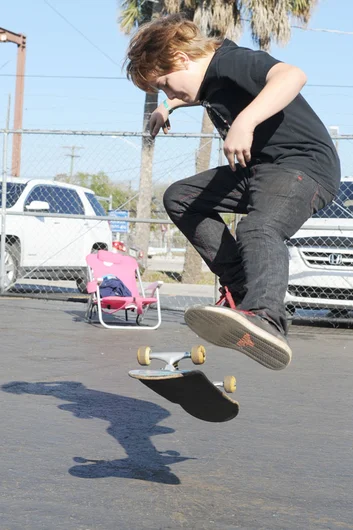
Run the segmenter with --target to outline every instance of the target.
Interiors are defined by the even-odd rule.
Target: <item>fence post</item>
[[[6,192],[7,184],[6,186],[7,176],[7,154],[8,136],[8,132],[6,129],[3,133],[3,155],[2,176],[1,209],[1,232],[0,255],[0,295],[4,294],[5,290],[5,277],[6,273],[5,266],[5,255],[6,233]]]

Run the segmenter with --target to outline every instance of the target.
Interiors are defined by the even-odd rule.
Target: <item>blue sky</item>
[[[23,128],[54,129],[141,131],[144,94],[125,79],[72,79],[65,76],[126,77],[121,68],[129,39],[120,33],[117,21],[120,4],[113,0],[46,0],[63,16],[106,54],[101,53],[63,19],[43,0],[15,0],[7,3],[2,12],[1,26],[17,33],[24,33],[27,37],[26,75],[63,76],[59,78],[26,77]],[[353,69],[352,65],[353,35],[338,35],[333,33],[304,31],[293,28],[291,42],[285,47],[272,46],[271,54],[284,61],[301,67],[308,75],[308,83],[302,93],[326,125],[338,125],[341,133],[353,133]],[[308,27],[353,31],[353,2],[349,0],[320,0]],[[0,43],[0,128],[5,124],[9,92],[14,97],[17,48],[14,44]],[[196,132],[200,130],[200,109],[189,109],[175,112],[172,124],[175,132]],[[350,153],[352,144],[347,142],[342,149],[346,172],[353,174],[353,157]],[[254,47],[246,29],[238,43],[245,46]],[[323,87],[311,85],[348,85],[352,88]],[[136,167],[136,150],[134,154]]]

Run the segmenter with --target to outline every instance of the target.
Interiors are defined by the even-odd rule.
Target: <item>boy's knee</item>
[[[262,227],[259,222],[255,221],[257,220],[252,220],[249,215],[247,216],[242,218],[238,224],[236,230],[236,240],[240,240],[244,237],[246,237],[249,233],[250,232],[255,232],[259,231]]]
[[[180,186],[178,182],[176,182],[169,186],[165,192],[163,196],[163,203],[167,212],[171,217],[174,213],[176,215],[180,210]]]
[[[242,218],[237,226],[236,233],[236,238],[239,242],[248,239],[249,237],[264,238],[270,237],[273,238],[282,237],[281,230],[276,228],[270,220],[265,218],[255,217],[249,215]]]

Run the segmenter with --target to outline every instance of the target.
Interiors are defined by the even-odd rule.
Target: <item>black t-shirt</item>
[[[302,171],[311,177],[329,191],[336,194],[339,186],[340,178],[340,163],[335,147],[325,126],[302,96],[298,95],[288,106],[256,127],[251,151],[252,159],[251,163],[271,163]],[[217,50],[208,67],[200,88],[200,102],[207,110],[212,121],[223,139],[233,121],[243,109],[249,105],[265,86],[267,73],[276,64],[280,62],[265,52],[252,50],[238,46],[226,38],[224,42]]]

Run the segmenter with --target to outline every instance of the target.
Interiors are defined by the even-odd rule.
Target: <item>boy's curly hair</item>
[[[187,54],[191,60],[197,60],[216,50],[222,43],[221,39],[205,37],[194,23],[188,20],[182,15],[167,15],[142,25],[130,41],[125,61],[127,77],[137,86],[146,92],[153,92],[157,91],[151,84],[156,78],[180,69],[175,56],[176,52],[181,51]]]

